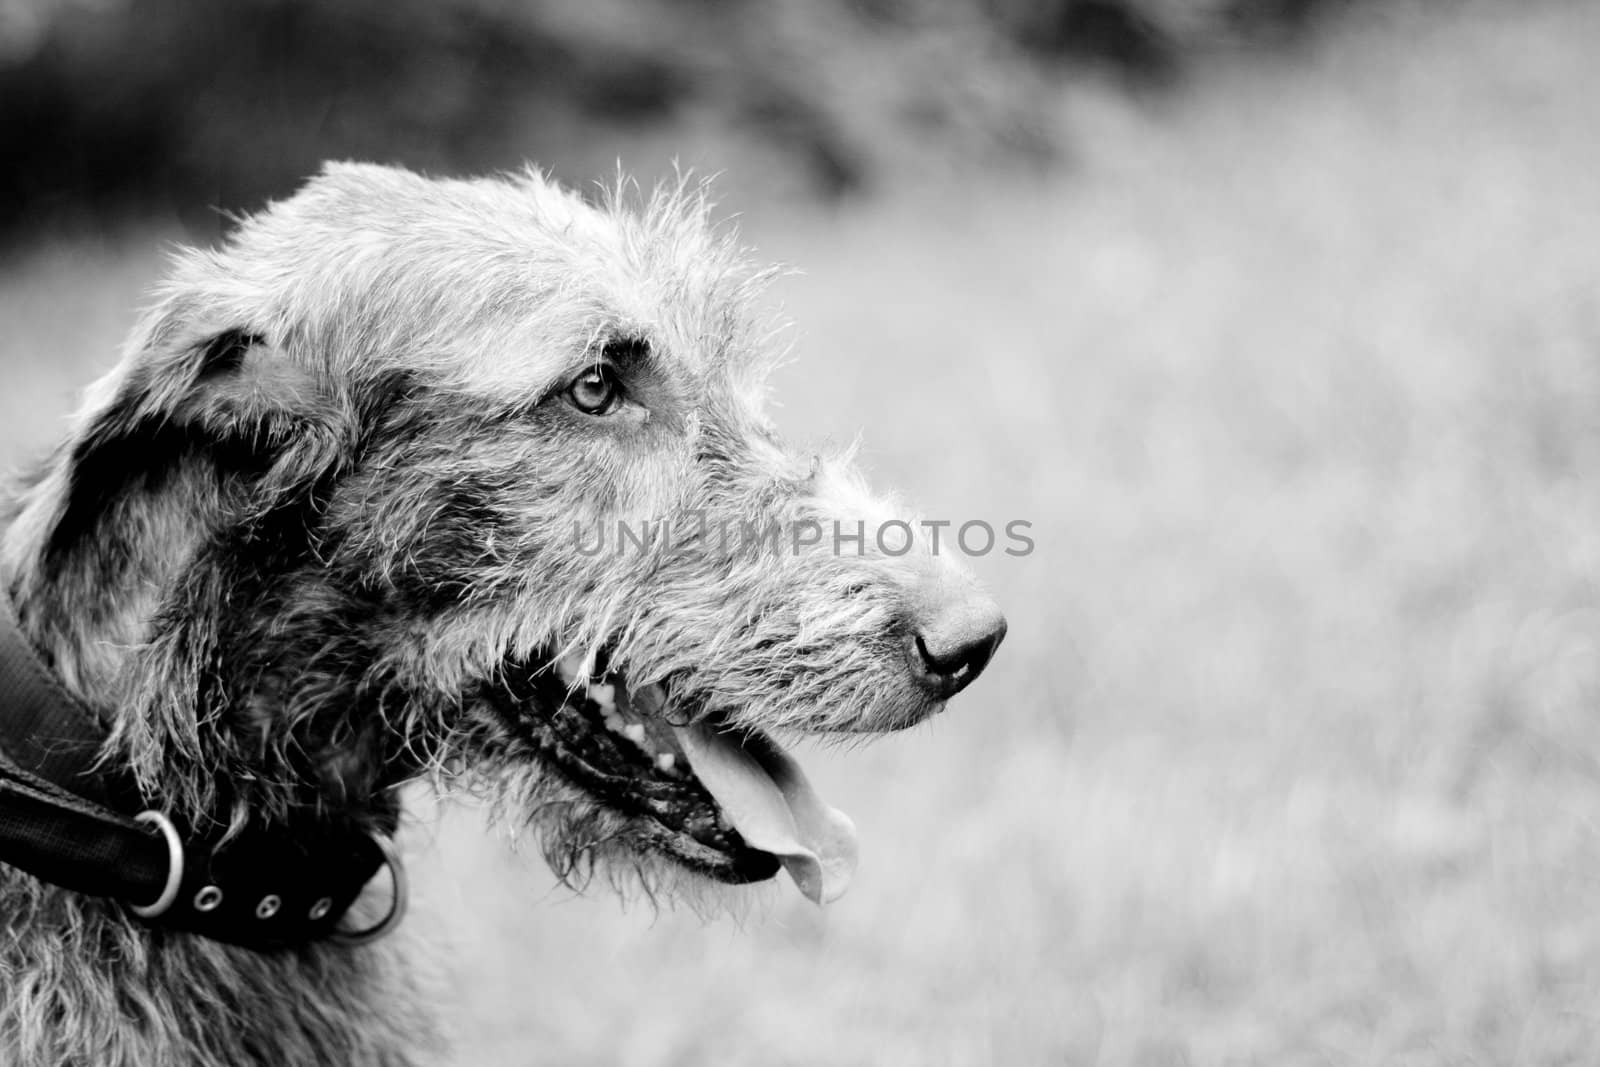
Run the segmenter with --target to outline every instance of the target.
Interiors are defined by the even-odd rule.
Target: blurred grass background
[[[405,936],[432,944],[463,1064],[1584,1064],[1600,1045],[1600,584],[1600,10],[1578,3],[1346,6],[1092,5],[1124,32],[1094,39],[1088,15],[1053,45],[1042,20],[1075,5],[988,5],[940,48],[983,25],[986,57],[943,80],[992,89],[993,110],[932,136],[875,97],[831,99],[862,128],[841,151],[861,177],[794,180],[819,148],[786,146],[702,72],[685,77],[684,100],[589,141],[557,123],[497,134],[493,152],[532,155],[560,171],[663,170],[673,154],[729,172],[724,186],[761,254],[801,266],[775,293],[798,323],[798,360],[777,378],[778,422],[800,437],[848,440],[860,430],[873,476],[936,517],[1032,520],[1038,552],[974,561],[1009,611],[1012,635],[985,678],[936,723],[856,752],[812,751],[805,762],[862,829],[863,864],[853,891],[823,916],[778,886],[740,924],[557,891],[541,863],[484,834],[481,814],[455,810],[411,840],[420,899]],[[206,232],[199,179],[173,165],[163,179],[34,196],[0,266],[0,444],[17,463],[50,441],[80,386],[108,363],[168,240]],[[795,94],[815,103],[839,87],[804,88],[831,57],[796,49]],[[885,29],[889,72],[917,64]],[[14,190],[52,171],[17,167]],[[422,163],[493,162],[464,151]],[[335,133],[313,151],[349,155]]]

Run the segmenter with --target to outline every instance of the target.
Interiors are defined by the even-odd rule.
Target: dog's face
[[[907,517],[867,491],[847,460],[796,452],[783,445],[761,408],[774,331],[750,312],[761,279],[706,222],[703,203],[679,190],[629,212],[618,199],[593,207],[537,178],[439,183],[385,168],[341,165],[243,226],[222,251],[185,257],[108,396],[106,411],[74,453],[81,469],[135,427],[158,421],[203,455],[163,484],[180,510],[210,503],[211,523],[173,530],[156,620],[204,617],[203,631],[154,643],[153,672],[200,654],[209,666],[196,699],[228,709],[214,720],[223,757],[279,760],[323,794],[362,795],[422,766],[472,770],[512,786],[540,816],[552,854],[565,869],[597,855],[661,855],[728,882],[771,876],[781,860],[813,898],[840,892],[855,854],[848,821],[821,802],[767,730],[884,732],[922,721],[982,669],[1004,631],[998,612],[952,564],[882,523]]]

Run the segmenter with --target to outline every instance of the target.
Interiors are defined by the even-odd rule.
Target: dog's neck
[[[248,689],[219,662],[229,635],[217,613],[224,604],[243,615],[250,577],[260,584],[269,576],[225,573],[218,563],[237,560],[241,553],[217,551],[218,542],[243,535],[231,526],[247,508],[202,449],[182,440],[126,442],[124,456],[88,456],[81,445],[64,448],[0,510],[0,579],[13,599],[24,631],[65,687],[106,719],[112,760],[131,768],[147,788],[187,816],[229,820],[282,818],[295,809],[326,808],[360,820],[370,806],[389,807],[376,739],[349,732],[337,739],[277,736],[292,729],[283,679],[261,672]],[[307,742],[331,742],[304,765],[292,769],[255,763],[295,749],[304,755]],[[322,698],[335,703],[341,694],[324,691]],[[338,803],[322,804],[319,790]]]

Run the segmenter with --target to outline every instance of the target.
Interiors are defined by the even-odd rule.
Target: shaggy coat
[[[707,533],[708,513],[754,524],[875,520],[892,512],[853,475],[848,461],[787,450],[761,411],[765,375],[776,354],[772,325],[749,310],[763,278],[708,221],[702,195],[680,185],[630,206],[621,190],[593,206],[535,176],[441,182],[386,168],[340,164],[242,226],[220,250],[181,253],[114,370],[95,386],[68,439],[0,511],[0,579],[48,667],[109,726],[104,760],[132,772],[149,803],[193,825],[379,827],[394,819],[399,785],[429,776],[489,793],[535,831],[557,871],[580,883],[602,865],[655,886],[684,872],[732,882],[771,876],[776,861],[741,844],[681,773],[632,784],[592,770],[613,755],[579,728],[550,665],[580,661],[584,675],[670,682],[668,716],[734,728],[886,731],[922,720],[950,695],[905,665],[928,588],[970,588],[938,560],[816,544],[771,552]],[[419,993],[396,941],[257,952],[141,924],[117,901],[76,896],[0,866],[0,1062],[35,1065],[396,1064],[435,1058]],[[587,552],[583,542],[618,521],[664,520],[678,551]]]

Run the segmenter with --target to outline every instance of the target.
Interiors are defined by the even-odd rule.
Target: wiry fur
[[[155,803],[197,825],[270,823],[308,817],[361,830],[393,812],[396,785],[426,774],[492,791],[535,827],[557,871],[582,881],[600,860],[647,871],[657,843],[637,825],[540,767],[536,750],[490,706],[506,686],[505,664],[607,649],[612,666],[641,681],[671,678],[675,705],[693,714],[802,730],[889,729],[919,720],[937,705],[903,671],[909,594],[936,561],[834,553],[829,543],[795,554],[698,543],[679,553],[578,553],[574,528],[674,516],[694,512],[763,520],[871,520],[885,513],[842,459],[790,453],[761,414],[764,376],[776,350],[771,326],[749,310],[762,282],[729,237],[708,225],[702,192],[681,184],[634,203],[624,185],[593,206],[531,174],[484,181],[431,181],[394,169],[340,164],[241,227],[220,250],[182,253],[115,370],[95,387],[66,444],[5,508],[0,572],[30,635],[63,683],[106,716],[112,731],[103,760],[130,769]],[[31,1064],[401,1063],[427,1054],[417,1001],[393,944],[257,953],[137,924],[115,903],[77,897],[0,867],[0,1061]],[[565,383],[609,352],[619,352],[634,405],[608,418],[585,417],[560,400]]]

